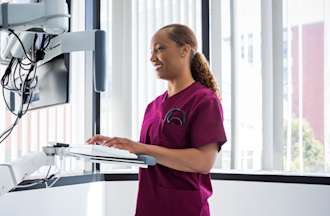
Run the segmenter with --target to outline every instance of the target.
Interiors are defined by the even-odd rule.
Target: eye
[[[157,46],[151,50],[151,55],[152,55],[154,54],[152,53],[157,54],[161,52],[167,48],[164,46]]]
[[[164,50],[166,48],[163,46],[158,46],[160,47],[156,47],[155,51],[158,52]]]

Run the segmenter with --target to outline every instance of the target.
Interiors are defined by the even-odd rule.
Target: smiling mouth
[[[157,71],[161,69],[162,67],[162,65],[155,65],[155,70]]]

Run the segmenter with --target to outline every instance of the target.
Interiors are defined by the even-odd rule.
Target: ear
[[[181,47],[180,48],[180,55],[181,57],[185,57],[185,56],[189,55],[189,54],[191,51],[191,46],[187,44],[186,44]]]

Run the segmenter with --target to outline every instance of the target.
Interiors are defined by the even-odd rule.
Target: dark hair
[[[193,79],[200,82],[203,85],[210,89],[220,97],[220,91],[217,83],[210,69],[208,61],[202,53],[196,51],[197,49],[197,40],[195,35],[193,31],[188,27],[184,25],[180,24],[171,24],[161,28],[160,30],[165,30],[168,34],[170,39],[174,41],[178,46],[182,46],[187,44],[191,46],[192,48],[191,58],[191,62],[190,66]]]

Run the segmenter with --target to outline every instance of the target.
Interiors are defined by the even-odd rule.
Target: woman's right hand
[[[96,135],[92,137],[87,140],[86,143],[91,144],[99,144],[103,145],[106,142],[112,138],[110,137],[100,135]]]

